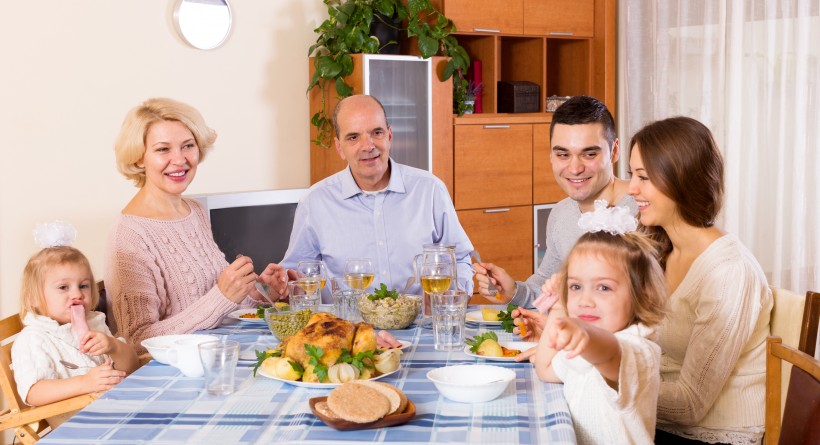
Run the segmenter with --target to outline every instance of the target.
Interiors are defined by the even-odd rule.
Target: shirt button
[[[376,212],[375,210],[375,215],[378,216],[380,216],[381,212],[377,210]]]
[[[384,244],[384,241],[383,240],[379,240],[378,244],[381,246],[385,245]]]
[[[387,275],[387,271],[382,271],[381,274],[385,276]]]

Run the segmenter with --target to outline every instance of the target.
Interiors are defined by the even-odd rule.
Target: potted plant
[[[321,89],[322,105],[319,111],[311,117],[311,124],[318,128],[317,138],[311,142],[324,147],[330,147],[332,123],[325,102],[325,89],[331,84],[339,97],[343,98],[352,95],[352,87],[343,80],[353,72],[353,60],[349,54],[362,53],[377,54],[380,48],[395,42],[382,42],[370,34],[373,21],[378,20],[388,24],[385,18],[390,18],[405,27],[401,30],[408,37],[415,37],[420,57],[427,58],[440,54],[450,57],[443,74],[443,80],[453,77],[454,95],[462,95],[467,86],[462,73],[466,72],[470,65],[469,57],[452,34],[455,30],[454,24],[432,5],[429,0],[375,0],[322,0],[328,9],[328,18],[315,31],[318,35],[316,43],[309,48],[308,55],[314,57],[314,73],[306,91],[317,87]],[[460,106],[456,111],[463,115]]]

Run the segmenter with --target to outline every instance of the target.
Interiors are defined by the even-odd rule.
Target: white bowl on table
[[[154,360],[167,365],[172,365],[169,355],[171,350],[175,347],[176,342],[180,340],[191,339],[200,339],[200,343],[206,341],[217,341],[220,339],[214,335],[194,334],[178,334],[174,335],[168,335],[149,338],[142,341],[141,344],[151,355]]]
[[[427,372],[427,378],[433,382],[439,391],[447,398],[453,401],[467,403],[478,403],[490,401],[500,396],[506,389],[511,381],[515,381],[516,373],[512,370],[498,366],[479,364],[471,365],[458,365],[439,368]]]

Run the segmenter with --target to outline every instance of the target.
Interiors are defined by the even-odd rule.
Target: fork
[[[488,280],[488,290],[493,296],[497,298],[498,291],[495,285],[490,278],[489,274],[487,274]],[[480,263],[482,262],[481,257],[477,249],[475,249],[471,252],[471,256],[476,262]]]

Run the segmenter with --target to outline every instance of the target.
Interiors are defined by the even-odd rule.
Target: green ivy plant
[[[401,32],[406,33],[406,37],[417,37],[419,54],[425,59],[440,54],[449,58],[443,74],[443,81],[453,77],[454,97],[462,96],[467,86],[464,76],[470,65],[470,59],[465,49],[459,45],[452,33],[456,31],[455,25],[431,4],[430,0],[372,0],[322,0],[328,9],[328,18],[315,31],[318,35],[316,42],[309,48],[308,56],[314,56],[314,74],[307,89],[320,88],[321,108],[311,118],[311,122],[318,130],[318,137],[310,142],[325,147],[330,147],[332,122],[325,103],[326,89],[332,84],[339,98],[345,98],[352,94],[353,89],[343,78],[353,73],[353,58],[349,55],[359,53],[377,54],[380,48],[393,42],[379,42],[377,38],[370,35],[370,28],[374,17],[392,26],[385,18],[396,18]],[[454,100],[454,109],[459,115],[463,114],[462,105]]]

